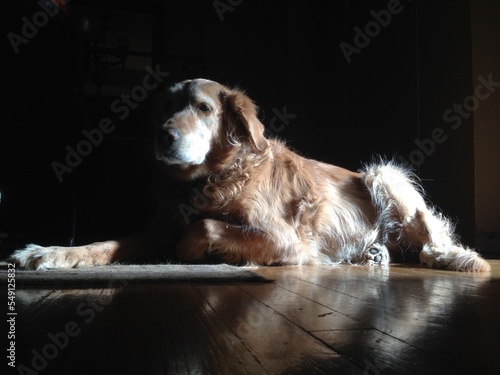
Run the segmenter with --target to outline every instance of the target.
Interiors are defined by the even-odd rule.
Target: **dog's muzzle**
[[[178,144],[182,138],[181,132],[175,128],[171,127],[163,127],[158,130],[156,138],[156,156],[158,160],[162,160],[166,162],[173,161],[173,159],[177,159],[178,157],[176,150],[177,150]]]
[[[155,146],[156,148],[156,158],[159,160],[171,165],[175,164],[178,165],[198,165],[204,162],[205,157],[209,150],[209,143],[204,140],[202,136],[192,135],[183,135],[177,128],[170,126],[166,126],[159,129],[156,138]]]

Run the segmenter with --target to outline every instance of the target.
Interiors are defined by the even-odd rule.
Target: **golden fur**
[[[149,248],[168,247],[168,243],[175,240],[177,258],[184,262],[204,262],[216,260],[234,264],[280,265],[285,264],[333,264],[341,262],[369,265],[390,263],[390,252],[419,251],[421,262],[429,266],[468,271],[488,271],[491,267],[475,251],[465,248],[456,241],[451,224],[431,206],[426,203],[414,176],[405,169],[390,162],[372,164],[357,173],[339,167],[304,158],[288,149],[282,142],[264,137],[264,127],[258,119],[256,106],[242,91],[230,89],[213,81],[198,79],[185,81],[172,86],[165,95],[165,113],[158,125],[155,147],[157,159],[161,162],[164,181],[160,189],[164,195],[162,211],[149,233],[136,235],[122,240],[97,243],[81,247],[41,247],[33,244],[13,254],[12,259],[27,268],[75,267],[109,263],[129,258]],[[166,232],[166,239],[158,240]]]

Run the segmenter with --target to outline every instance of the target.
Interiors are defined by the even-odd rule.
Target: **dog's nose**
[[[181,134],[180,131],[175,128],[171,127],[168,127],[163,129],[167,142],[169,145],[172,144],[177,141],[181,138]]]

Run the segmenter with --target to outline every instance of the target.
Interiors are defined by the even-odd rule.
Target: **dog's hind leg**
[[[427,211],[418,212],[412,220],[412,227],[420,227],[419,231],[426,233],[425,239],[419,257],[421,262],[432,268],[445,268],[453,270],[466,271],[474,271],[478,272],[491,270],[489,263],[482,258],[477,252],[464,246],[457,241],[454,237],[453,229],[449,221],[440,214],[428,209]],[[408,231],[407,237],[412,239],[412,232]],[[417,244],[422,241],[417,237]]]
[[[378,211],[378,217],[377,226],[383,234],[384,242],[393,245],[398,245],[420,250],[419,258],[422,263],[432,268],[444,268],[463,271],[488,271],[492,268],[478,253],[461,245],[455,238],[454,229],[448,219],[426,204],[420,187],[410,173],[402,168],[389,163],[388,164],[372,165],[362,171],[364,180],[372,196],[372,200]]]

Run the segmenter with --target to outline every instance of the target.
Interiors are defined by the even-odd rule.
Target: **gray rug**
[[[268,282],[272,281],[248,269],[223,264],[213,265],[188,265],[169,264],[165,265],[113,265],[83,268],[43,270],[24,270],[16,269],[15,276],[15,287],[52,286],[70,287],[75,286],[107,286],[111,287],[132,284],[190,283],[195,282],[211,283],[232,282]],[[8,275],[6,266],[4,262],[0,267],[0,284],[8,284]]]

